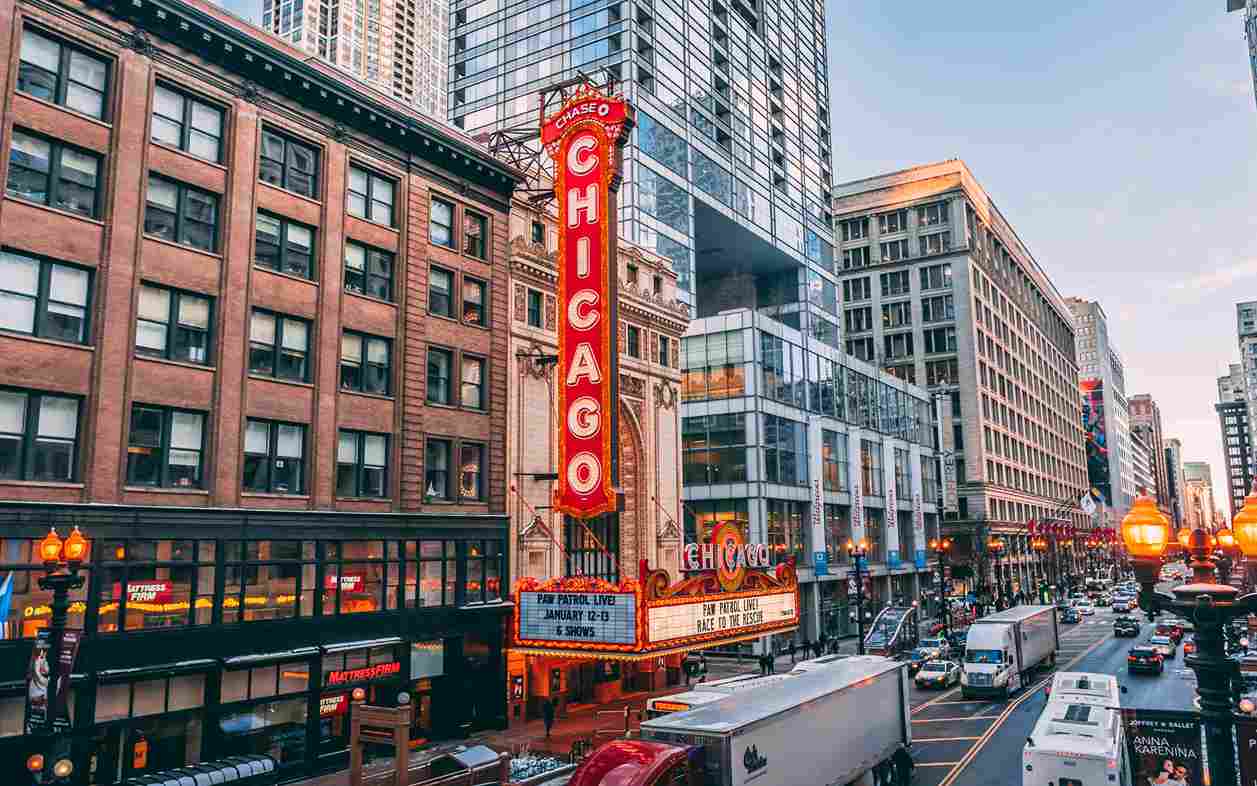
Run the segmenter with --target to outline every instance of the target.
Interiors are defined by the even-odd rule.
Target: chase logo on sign
[[[756,746],[752,745],[744,754],[743,761],[748,776],[763,770],[767,765],[767,758],[758,753]]]

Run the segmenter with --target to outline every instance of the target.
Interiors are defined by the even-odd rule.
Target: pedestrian
[[[543,702],[542,707],[543,722],[545,729],[545,736],[548,740],[551,735],[551,730],[553,726],[555,718],[555,707],[551,699],[547,697]]]
[[[691,655],[687,653],[683,658],[682,665],[682,669],[685,681],[685,686],[689,687],[695,665]]]
[[[801,645],[802,659],[806,660],[806,659],[810,658],[811,647],[811,643],[808,639],[804,639]]]
[[[905,749],[900,747],[892,757],[892,762],[896,771],[896,778],[895,783],[899,786],[910,786],[913,775],[915,764],[910,755]]]
[[[790,656],[792,666],[795,662],[797,650],[797,642],[792,638],[790,642],[788,647],[788,651]]]
[[[814,649],[815,657],[820,658],[823,654],[823,646],[819,640],[814,643]]]
[[[758,664],[761,677],[768,674],[768,656],[765,654],[760,654],[758,658]]]
[[[698,667],[699,681],[700,683],[705,682],[708,669],[705,655],[700,653]]]

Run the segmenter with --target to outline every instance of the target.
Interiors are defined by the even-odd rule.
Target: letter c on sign
[[[569,487],[579,495],[587,495],[597,488],[601,481],[601,466],[597,458],[593,453],[586,451],[575,455],[569,462],[567,469],[567,476]]]
[[[568,304],[568,321],[573,329],[583,331],[591,329],[599,322],[600,312],[593,307],[599,302],[599,296],[596,290],[590,289],[576,291],[571,297]]]
[[[568,410],[567,425],[569,433],[578,438],[587,439],[597,434],[600,428],[600,406],[598,401],[589,396],[584,396],[573,401]]]
[[[583,175],[591,172],[598,163],[598,158],[596,154],[584,155],[587,151],[597,148],[597,140],[591,133],[576,137],[570,144],[567,156],[567,163],[568,171],[576,175]]]

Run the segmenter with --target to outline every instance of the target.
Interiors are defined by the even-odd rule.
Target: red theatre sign
[[[579,518],[590,518],[617,510],[616,469],[614,462],[618,369],[616,343],[617,319],[617,212],[615,200],[619,185],[623,148],[634,121],[631,107],[621,98],[609,97],[587,86],[579,88],[560,110],[542,121],[542,141],[555,164],[555,188],[558,205],[559,239],[559,408],[561,420],[558,481],[554,504],[560,512]]]

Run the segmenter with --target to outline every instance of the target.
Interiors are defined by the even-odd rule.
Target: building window
[[[843,296],[844,302],[866,300],[872,298],[871,289],[871,284],[870,277],[865,277],[850,279],[843,281]]]
[[[430,267],[429,294],[429,313],[449,318],[454,318],[453,304],[454,275],[451,271],[436,267]]]
[[[938,289],[950,289],[952,285],[951,280],[951,263],[939,265],[935,265],[919,268],[921,290]]]
[[[127,469],[127,483],[131,485],[185,488],[203,488],[202,465],[204,414],[145,404],[132,404]]]
[[[619,582],[619,565],[614,555],[619,554],[619,523],[615,516],[606,516],[584,521],[565,516],[563,525],[564,533],[564,552],[566,556],[566,576],[578,575],[601,579],[611,582]]]
[[[924,298],[922,302],[922,321],[927,323],[954,319],[954,304],[952,295]]]
[[[219,196],[150,173],[148,185],[144,232],[149,235],[165,240],[212,252],[216,249]]]
[[[337,466],[337,496],[342,497],[371,497],[382,498],[388,496],[387,473],[388,439],[386,435],[340,429],[338,437]]]
[[[911,304],[907,301],[892,303],[882,305],[882,324],[884,328],[892,328],[912,325],[911,312]]]
[[[927,386],[943,384],[954,384],[958,382],[958,368],[957,359],[951,359],[926,362],[926,382]]]
[[[867,267],[870,263],[870,250],[868,246],[863,246],[855,248],[843,250],[843,270],[857,269]]]
[[[910,357],[914,354],[913,337],[911,333],[899,333],[891,335],[887,335],[883,337],[884,347],[884,358],[889,360]]]
[[[851,339],[847,340],[846,345],[846,353],[864,361],[872,361],[874,358],[874,342],[872,336],[867,338]]]
[[[909,258],[909,247],[906,239],[880,243],[880,260],[883,262],[893,262]]]
[[[488,218],[464,209],[463,214],[463,252],[479,259],[487,259]]]
[[[946,202],[938,202],[920,206],[917,207],[918,221],[919,226],[935,226],[948,223],[949,219],[949,204]]]
[[[919,237],[920,255],[935,254],[951,251],[951,232],[942,232]]]
[[[462,406],[470,409],[483,410],[487,409],[486,394],[486,360],[463,354],[461,362],[461,389],[460,398]]]
[[[345,331],[342,336],[341,369],[341,388],[345,390],[385,395],[389,395],[391,375],[390,365],[391,347],[388,339]]]
[[[683,485],[706,485],[747,481],[747,441],[745,421],[745,413],[684,417],[682,424]]]
[[[670,366],[670,341],[669,337],[660,335],[658,338],[658,364],[665,367]]]
[[[501,579],[504,568],[504,555],[501,542],[490,540],[488,541],[472,541],[467,544],[466,567],[467,578],[463,594],[463,603],[495,602],[501,598]]]
[[[944,327],[924,331],[924,347],[926,353],[952,352],[956,351],[956,333],[954,327]]]
[[[543,298],[542,293],[536,290],[527,289],[527,324],[532,327],[538,328],[542,328]]]
[[[451,350],[433,347],[429,347],[427,363],[427,401],[434,404],[451,405],[451,378],[453,362],[453,354]]]
[[[209,363],[211,311],[211,299],[203,296],[144,283],[140,286],[136,334],[136,350],[139,354],[204,365]]]
[[[309,335],[310,323],[305,320],[254,309],[252,314],[250,332],[250,372],[254,374],[304,382],[309,380]]]
[[[531,222],[531,242],[535,244],[544,244],[545,240],[545,228],[543,223],[538,221]]]
[[[842,239],[844,242],[866,238],[868,235],[869,221],[867,217],[845,220],[841,222]]]
[[[449,468],[451,457],[452,445],[451,441],[442,439],[428,439],[426,444],[425,457],[425,501],[452,501],[453,495],[450,485],[450,473]]]
[[[463,442],[459,446],[459,466],[458,470],[459,486],[458,490],[459,501],[468,502],[484,501],[485,497],[484,466],[485,448],[483,444]]]
[[[281,494],[302,494],[304,490],[304,454],[306,426],[267,420],[247,419],[244,455],[243,487],[246,491]]]
[[[873,330],[872,307],[866,306],[846,310],[844,314],[846,332],[849,334]]]
[[[318,187],[318,169],[319,151],[314,147],[294,140],[269,130],[263,130],[259,178],[263,182],[285,189],[309,198],[316,198]]]
[[[364,294],[388,301],[392,301],[392,285],[394,265],[394,257],[392,253],[352,242],[347,242],[345,249],[345,273],[344,286],[347,291]]]
[[[12,250],[2,250],[0,254],[0,329],[75,343],[86,343],[88,334],[88,303],[92,274],[88,270],[42,259]]]
[[[628,325],[626,332],[627,353],[630,357],[637,358],[641,358],[640,335],[640,329],[632,325]]]
[[[487,282],[467,276],[463,276],[463,321],[468,324],[480,326],[487,326]]]
[[[12,133],[10,159],[10,168],[6,190],[9,196],[91,217],[98,216],[98,199],[100,159],[96,154],[45,139],[15,128]]]
[[[882,446],[878,443],[867,440],[861,440],[861,486],[864,496],[880,496],[882,492]]]
[[[763,419],[763,454],[764,458],[763,479],[768,482],[786,485],[798,485],[807,483],[806,429],[804,424],[780,417],[764,414]]]
[[[880,234],[885,234],[906,231],[908,210],[904,209],[878,214],[879,230]]]
[[[17,87],[18,91],[68,108],[97,119],[104,118],[108,76],[110,64],[105,60],[68,46],[27,28],[23,29]]]
[[[0,479],[66,482],[76,480],[77,454],[77,435],[79,420],[79,399],[12,389],[0,389]]]
[[[223,110],[158,83],[155,89],[151,131],[151,140],[171,146],[200,158],[217,163],[221,160],[222,136],[224,114]]]
[[[456,249],[453,230],[454,214],[454,204],[433,198],[430,205],[430,240],[433,244]]]
[[[262,267],[307,279],[315,279],[314,256],[315,232],[313,228],[272,214],[258,212],[255,225],[255,263]]]
[[[347,208],[350,215],[387,226],[395,226],[394,213],[394,205],[396,182],[366,169],[351,165],[349,169],[349,179],[347,201]]]

